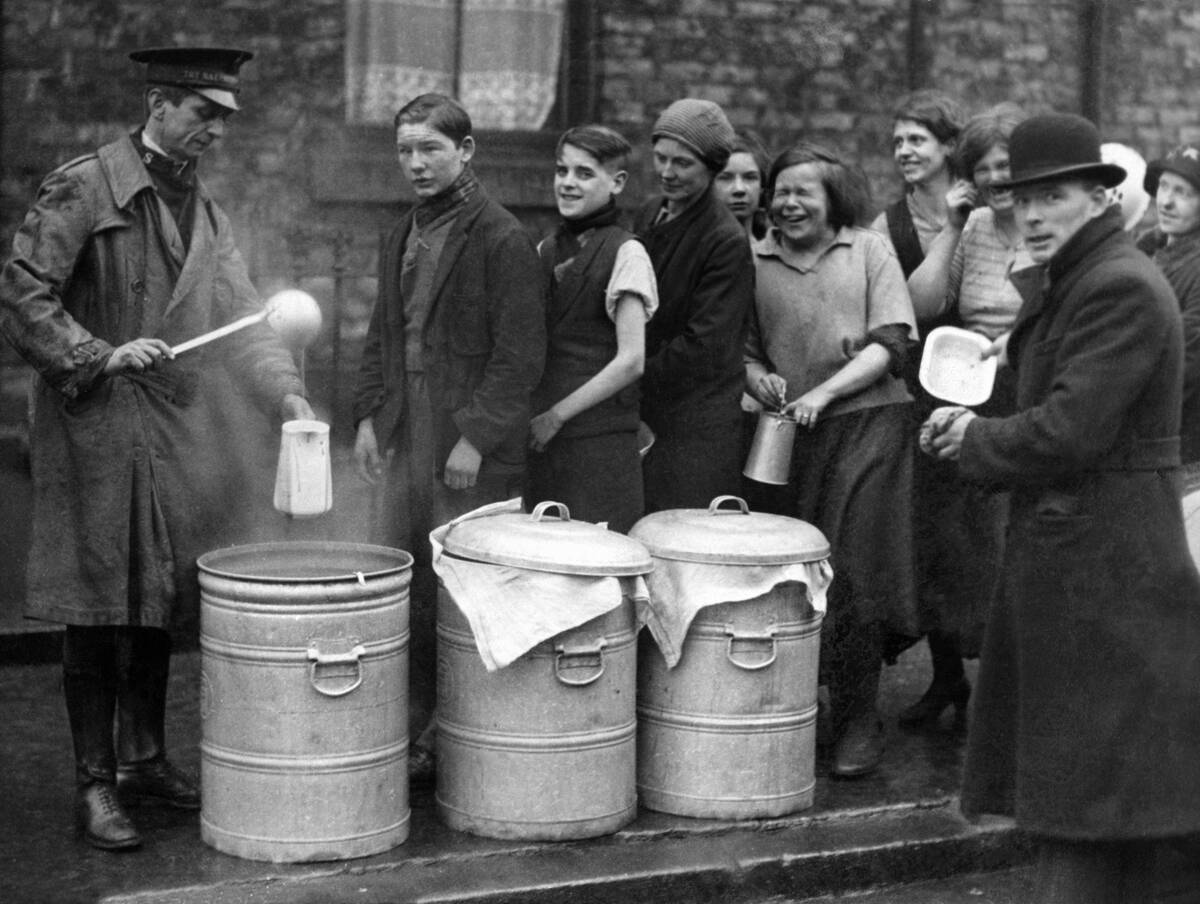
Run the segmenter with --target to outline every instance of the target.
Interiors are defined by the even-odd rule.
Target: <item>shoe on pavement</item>
[[[195,810],[200,808],[200,794],[196,783],[163,756],[142,762],[119,764],[117,772],[117,789],[122,799],[129,804],[144,802],[160,803],[180,809]]]
[[[835,746],[831,772],[836,776],[846,778],[857,778],[871,773],[880,765],[884,752],[884,733],[882,721],[876,712],[872,711],[849,721]]]
[[[109,782],[95,781],[81,787],[76,794],[77,821],[87,843],[96,848],[111,851],[133,850],[141,846],[142,840],[134,825],[122,808],[117,798],[115,787]]]

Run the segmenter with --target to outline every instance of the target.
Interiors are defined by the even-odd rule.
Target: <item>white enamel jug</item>
[[[274,495],[274,507],[279,511],[295,517],[310,517],[326,513],[332,506],[332,487],[328,424],[314,420],[293,420],[282,423],[280,450]]]

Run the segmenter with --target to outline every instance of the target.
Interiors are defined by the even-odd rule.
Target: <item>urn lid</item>
[[[661,511],[645,516],[633,526],[629,535],[643,543],[654,557],[679,561],[731,565],[782,565],[813,562],[829,558],[830,546],[823,533],[811,524],[791,517],[752,512],[744,500],[735,496],[719,496],[713,500],[707,509],[677,509]]]
[[[647,574],[653,570],[653,560],[644,546],[636,540],[593,523],[572,520],[567,505],[554,501],[545,501],[537,505],[532,512],[505,512],[468,519],[452,524],[443,541],[445,551],[453,556],[491,564],[504,565],[551,573],[596,576],[630,576]]]

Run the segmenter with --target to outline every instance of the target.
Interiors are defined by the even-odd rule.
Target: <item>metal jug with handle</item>
[[[779,412],[763,410],[759,415],[757,427],[743,472],[744,476],[762,483],[784,486],[788,481],[790,465],[798,421],[794,418]]]
[[[282,423],[280,450],[274,495],[274,507],[279,511],[294,517],[310,517],[326,513],[332,506],[332,487],[328,424],[314,420],[293,420]]]

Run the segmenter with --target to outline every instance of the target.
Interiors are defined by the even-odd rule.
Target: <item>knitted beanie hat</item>
[[[715,172],[722,170],[729,159],[735,138],[735,132],[720,106],[711,101],[693,98],[684,98],[674,102],[660,114],[652,129],[652,141],[664,137],[676,140],[688,146]]]

